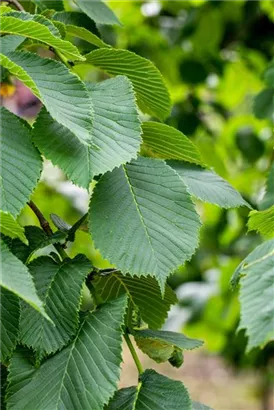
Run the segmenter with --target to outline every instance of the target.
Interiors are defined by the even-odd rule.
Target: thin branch
[[[49,223],[44,216],[37,206],[35,205],[33,201],[29,201],[28,204],[28,205],[33,211],[37,217],[41,226],[41,227],[44,231],[49,237],[53,235],[53,232],[49,224]],[[60,243],[55,243],[57,244],[54,244],[55,249],[57,250],[62,259],[64,259],[68,258],[68,255],[67,254]]]
[[[139,373],[140,376],[144,371],[142,365],[140,361],[133,345],[128,334],[126,332],[124,335],[124,338],[127,344],[133,358]]]
[[[22,4],[20,4],[18,0],[7,0],[7,2],[17,8],[17,10],[21,11],[25,11],[24,6],[23,8]]]

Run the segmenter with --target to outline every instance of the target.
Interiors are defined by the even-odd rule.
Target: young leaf
[[[164,159],[174,159],[197,163],[197,164],[201,163],[201,157],[199,152],[195,145],[182,133],[174,128],[167,125],[155,122],[142,122],[142,138],[144,143],[144,147],[152,151],[154,157],[158,157]]]
[[[162,409],[183,410],[192,410],[192,404],[188,392],[182,382],[172,380],[149,369],[144,372],[140,377],[140,381],[141,385],[137,388],[133,387],[122,389],[117,391],[107,407],[106,410],[156,410]]]
[[[66,28],[66,33],[69,35],[79,38],[88,42],[96,46],[101,48],[106,47],[111,47],[107,44],[96,35],[93,33],[82,27],[80,27],[72,25],[67,25]]]
[[[83,61],[86,59],[79,52],[77,48],[71,43],[63,40],[56,36],[52,34],[48,27],[41,23],[33,20],[22,20],[18,18],[12,16],[8,16],[4,15],[1,19],[1,23],[0,30],[1,34],[12,34],[24,36],[32,39],[40,41],[52,47],[57,50],[69,59],[73,61],[77,60],[79,61]]]
[[[198,243],[198,233],[200,225],[199,218],[185,186],[176,173],[161,160],[140,157],[129,164],[104,175],[96,186],[90,203],[89,226],[95,245],[106,259],[117,266],[122,272],[132,275],[154,276],[157,280],[163,293],[165,289],[165,282],[171,272],[191,257]]]
[[[0,292],[1,292],[0,296],[1,310],[0,308],[1,318],[1,333],[0,344],[1,360],[2,364],[10,355],[15,347],[17,340],[19,328],[19,317],[20,313],[19,308],[19,301],[18,297],[9,291],[1,287]]]
[[[93,141],[96,147],[88,147],[84,145],[66,129],[61,127],[53,121],[45,111],[41,112],[35,124],[33,134],[33,140],[43,154],[55,164],[59,166],[70,179],[76,184],[85,188],[88,188],[90,182],[95,175],[111,170],[115,167],[136,157],[141,141],[141,128],[135,103],[135,99],[131,84],[127,77],[119,77],[102,82],[95,85],[91,84],[87,84],[88,89],[93,100],[95,112],[93,122]]]
[[[0,108],[1,120],[1,181],[0,185],[1,201],[1,207],[4,212],[8,212],[16,217],[27,202],[39,179],[42,167],[42,159],[37,149],[32,144],[30,137],[30,131],[18,117],[11,113],[3,107]]]
[[[120,21],[119,20],[113,12],[105,3],[100,0],[92,1],[94,2],[89,2],[85,0],[74,0],[74,1],[83,12],[85,13],[93,20],[97,23],[109,25],[121,25]]]
[[[274,308],[274,301],[273,297],[274,289],[274,240],[269,240],[258,247],[241,263],[235,272],[232,279],[234,284],[242,274],[240,290],[241,317],[239,329],[245,329],[248,337],[248,350],[258,346],[262,347],[270,341],[274,339],[274,318],[273,314]]]
[[[8,290],[18,296],[30,305],[46,318],[50,320],[44,309],[41,301],[38,296],[34,285],[33,280],[26,266],[15,256],[11,253],[7,245],[1,240],[1,261],[2,273],[0,283],[2,287]]]
[[[20,239],[23,243],[28,244],[28,241],[24,233],[24,228],[21,226],[19,224],[14,218],[11,214],[4,212],[0,209],[0,229],[1,233],[10,237],[11,238],[16,238]]]
[[[249,213],[248,227],[248,231],[256,230],[257,231],[263,235],[267,237],[273,237],[274,235],[274,205],[271,207],[263,211],[258,211],[254,210]]]
[[[113,395],[116,389],[120,374],[120,370],[122,346],[122,328],[127,302],[124,296],[116,300],[105,304],[97,310],[88,314],[83,321],[73,342],[64,349],[43,363],[40,368],[31,370],[28,360],[19,352],[14,354],[11,363],[9,375],[8,399],[7,403],[10,410],[36,409],[43,410],[62,408],[64,410],[78,409],[93,410],[101,410]],[[29,374],[28,383],[21,383],[25,376],[26,367]]]
[[[154,360],[159,363],[164,362],[172,358],[174,354],[179,352],[185,349],[193,349],[202,346],[203,342],[199,340],[189,338],[182,334],[168,331],[158,331],[147,329],[142,330],[133,330],[132,333],[139,348],[150,357]],[[180,360],[178,363],[174,359],[175,366],[179,368],[182,363]]]
[[[266,187],[266,191],[262,200],[260,204],[259,203],[259,208],[260,210],[264,210],[274,205],[274,161],[272,165],[271,165],[267,180]]]
[[[239,192],[235,190],[232,186],[213,171],[194,165],[187,164],[177,161],[167,161],[168,165],[174,169],[187,186],[189,191],[192,195],[205,202],[217,205],[223,208],[227,208],[243,206],[251,207],[242,197]]]
[[[131,81],[137,96],[137,102],[142,111],[163,120],[170,115],[171,103],[169,93],[163,80],[162,76],[156,67],[148,60],[137,55],[132,52],[126,50],[109,48],[102,48],[97,50],[93,51],[86,55],[86,63],[89,63],[100,68],[111,75],[126,75]]]
[[[148,277],[132,277],[128,275],[123,275],[119,272],[115,272],[106,276],[96,276],[92,282],[99,296],[103,301],[107,301],[115,299],[119,296],[126,293],[129,299],[139,310],[142,318],[148,325],[152,329],[159,329],[164,323],[171,305],[175,304],[177,301],[176,295],[167,284],[165,288],[164,298],[163,299],[157,282],[154,278]]]
[[[80,299],[83,281],[91,269],[91,263],[84,257],[79,255],[73,260],[68,259],[60,264],[55,263],[52,258],[45,256],[36,259],[28,266],[31,273],[39,296],[43,303],[48,316],[52,319],[52,324],[43,319],[39,319],[39,314],[26,305],[22,306],[20,325],[20,338],[25,346],[32,347],[40,359],[46,354],[51,354],[62,348],[75,335],[78,324],[78,313],[80,305]]]
[[[1,64],[6,68],[29,88],[43,103],[52,117],[58,122],[68,129],[75,134],[82,144],[90,145],[92,141],[91,128],[92,130],[92,103],[90,98],[84,85],[79,78],[68,70],[63,64],[51,59],[43,58],[33,53],[15,51],[1,58]]]

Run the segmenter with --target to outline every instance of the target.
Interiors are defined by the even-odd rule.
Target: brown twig
[[[25,11],[24,6],[23,8],[22,4],[20,4],[18,0],[8,0],[6,1],[10,4],[13,4],[15,8],[16,6],[17,10],[21,11]]]
[[[49,237],[53,235],[53,232],[49,224],[49,223],[44,216],[37,206],[35,205],[33,201],[29,201],[28,204],[28,205],[33,211],[37,217],[41,226],[41,227],[44,231]],[[55,243],[54,246],[60,255],[62,259],[68,258],[68,256],[67,254],[60,243]]]

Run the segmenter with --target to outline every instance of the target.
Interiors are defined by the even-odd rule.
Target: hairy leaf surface
[[[11,214],[4,212],[0,209],[0,229],[1,233],[10,237],[11,238],[16,238],[20,239],[23,243],[28,244],[28,241],[24,233],[24,228],[20,225],[19,224]]]
[[[96,84],[87,84],[88,89],[94,104],[93,135],[93,141],[96,147],[88,147],[83,144],[67,130],[52,120],[48,114],[44,111],[41,112],[35,124],[33,134],[33,139],[35,143],[45,156],[53,162],[53,164],[58,165],[73,182],[82,187],[88,188],[89,184],[94,176],[112,169],[136,157],[141,141],[141,129],[138,117],[134,94],[131,85],[127,77],[119,77]]]
[[[1,327],[0,344],[1,360],[2,364],[10,355],[15,347],[17,340],[19,328],[19,317],[20,313],[19,308],[19,301],[18,297],[11,292],[1,286],[0,294],[1,310],[0,308],[1,320]]]
[[[45,256],[36,259],[28,266],[31,273],[39,296],[43,303],[48,316],[52,319],[52,323],[39,318],[39,314],[25,304],[22,308],[20,324],[20,338],[23,344],[33,348],[40,359],[46,354],[54,353],[65,345],[72,337],[76,333],[78,322],[78,312],[80,305],[80,300],[82,285],[85,278],[91,269],[91,263],[85,257],[79,256],[72,260],[68,259],[58,265],[52,258]]]
[[[41,57],[33,53],[15,51],[1,58],[1,64],[26,85],[43,103],[53,119],[67,128],[66,133],[69,129],[79,139],[82,144],[90,145],[92,138],[91,134],[92,124],[92,103],[90,98],[84,85],[78,77],[72,73],[62,64],[51,59]]]
[[[1,19],[1,23],[0,30],[2,34],[12,34],[19,35],[34,39],[42,42],[56,49],[69,59],[73,60],[84,61],[85,57],[81,56],[78,50],[71,42],[65,41],[54,35],[52,33],[48,27],[41,23],[33,20],[22,20],[18,18],[11,16],[7,16],[3,15]]]
[[[144,372],[140,377],[141,386],[139,388],[131,387],[123,389],[117,391],[107,407],[106,410],[158,410],[162,409],[183,410],[192,410],[192,404],[188,392],[182,382],[172,380],[149,369]]]
[[[40,313],[48,319],[48,315],[46,314],[41,301],[37,294],[32,278],[29,272],[27,267],[15,256],[11,252],[6,244],[1,240],[1,266],[2,270],[1,275],[1,286],[6,289],[18,296],[30,305]]]
[[[177,174],[161,160],[140,157],[129,164],[104,175],[96,186],[90,203],[89,226],[95,245],[106,259],[117,266],[122,272],[134,275],[154,276],[160,284],[161,291],[164,292],[166,279],[172,271],[191,257],[198,243],[199,219],[187,190]]]
[[[248,350],[258,346],[262,347],[271,340],[274,340],[274,301],[273,297],[274,289],[274,240],[270,240],[255,248],[238,267],[232,279],[234,284],[240,278],[240,296],[241,312],[240,329],[246,329],[246,333],[248,337]]]
[[[230,184],[213,171],[199,167],[199,166],[187,164],[177,161],[167,161],[168,165],[174,169],[182,179],[187,186],[191,194],[201,200],[225,208],[244,206],[251,208],[249,204],[244,200],[238,191],[233,188]]]
[[[69,410],[73,409],[100,410],[114,394],[120,374],[122,343],[122,327],[127,301],[125,296],[105,304],[94,312],[90,312],[84,319],[73,342],[64,349],[42,364],[40,368],[36,369],[30,365],[29,361],[19,352],[13,356],[10,368],[8,394],[8,406],[10,410],[36,409],[43,410],[56,409]],[[26,381],[26,373],[30,374]]]
[[[0,108],[1,120],[1,175],[0,179],[1,209],[7,212],[16,217],[27,202],[39,179],[42,167],[42,159],[37,149],[32,144],[29,130],[20,119],[3,107]]]
[[[151,121],[151,122],[142,122],[142,138],[144,143],[144,147],[150,150],[154,156],[164,159],[172,159],[188,161],[188,162],[201,163],[201,157],[199,152],[195,145],[182,133],[174,128],[167,125]]]
[[[249,213],[248,228],[249,231],[255,230],[259,232],[263,235],[267,237],[273,237],[274,235],[274,204],[273,206],[267,209],[262,211],[258,211],[254,210]]]
[[[168,285],[166,284],[164,298],[162,297],[158,283],[154,278],[148,277],[132,277],[129,275],[123,275],[119,272],[115,272],[106,276],[96,276],[93,282],[92,282],[99,296],[105,301],[115,299],[119,296],[126,293],[133,305],[139,309],[142,318],[148,325],[151,329],[159,329],[164,323],[171,305],[175,304],[177,301],[176,295]]]
[[[157,117],[163,121],[170,113],[171,105],[169,93],[163,80],[162,76],[156,67],[148,60],[137,55],[127,50],[108,48],[101,49],[93,51],[86,55],[86,62],[98,67],[105,71],[111,75],[126,75],[131,81],[137,96],[137,101],[142,111],[143,111]]]

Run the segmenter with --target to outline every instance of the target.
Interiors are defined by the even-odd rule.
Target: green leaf
[[[167,125],[155,122],[145,122],[141,124],[143,132],[142,137],[145,149],[149,149],[153,155],[163,159],[174,159],[197,163],[201,163],[201,157],[199,152],[195,145],[182,133],[174,128]]]
[[[14,354],[9,371],[8,406],[9,410],[37,409],[41,410],[58,409],[69,410],[73,409],[100,410],[109,400],[115,392],[120,375],[120,370],[122,346],[122,326],[127,303],[125,296],[105,304],[95,311],[88,314],[83,321],[73,342],[64,349],[46,361],[37,369],[31,367],[28,360],[19,352]],[[29,374],[28,380],[24,384],[24,378]]]
[[[68,41],[65,41],[54,35],[52,33],[45,25],[33,20],[22,20],[18,18],[10,16],[2,16],[0,30],[2,34],[12,34],[24,36],[32,39],[40,41],[52,47],[57,50],[69,59],[73,61],[77,60],[80,61],[84,61],[85,57],[81,56],[78,50],[73,44]]]
[[[0,364],[0,410],[6,410],[5,398],[6,392],[8,372],[6,366]]]
[[[32,0],[40,9],[41,10],[46,10],[50,9],[57,10],[62,10],[64,9],[64,5],[62,0],[57,0],[59,1],[53,0]]]
[[[123,275],[118,272],[114,272],[106,276],[96,276],[92,282],[99,296],[103,301],[107,301],[115,299],[121,295],[126,293],[129,299],[139,310],[142,318],[148,325],[151,329],[159,329],[164,323],[171,305],[175,304],[177,301],[176,295],[168,285],[166,285],[164,298],[163,299],[158,284],[154,278],[148,277],[132,277],[128,275]]]
[[[41,112],[35,124],[33,134],[33,140],[41,152],[56,165],[58,165],[71,180],[76,184],[87,189],[94,176],[112,169],[136,157],[141,141],[141,129],[138,117],[134,94],[129,80],[125,77],[118,77],[96,84],[86,84],[94,102],[93,140],[97,148],[85,146],[66,129],[61,127],[53,121],[45,111]]]
[[[19,317],[20,313],[19,308],[19,302],[18,297],[9,291],[1,287],[0,293],[1,311],[1,336],[0,343],[1,361],[2,363],[10,356],[16,345],[18,335],[19,327]]]
[[[240,319],[239,329],[246,329],[246,333],[248,337],[248,351],[257,346],[264,347],[269,341],[274,340],[274,318],[273,314],[274,308],[274,301],[273,297],[274,289],[274,240],[269,240],[256,248],[248,256],[237,268],[232,279],[234,285],[241,276],[240,287],[241,321]]]
[[[175,172],[161,160],[140,157],[129,164],[104,175],[97,184],[90,202],[89,221],[89,228],[95,244],[103,256],[123,272],[132,275],[154,276],[160,285],[161,291],[164,292],[166,279],[173,270],[191,257],[198,243],[198,235],[200,224],[199,218],[185,186]]]
[[[141,330],[135,330],[133,334],[135,338],[140,339],[144,339],[157,340],[178,348],[183,349],[191,350],[202,346],[203,342],[197,339],[193,339],[188,337],[183,334],[169,331],[163,331],[147,329]]]
[[[1,38],[1,52],[4,54],[13,51],[18,47],[20,46],[25,39],[25,38],[21,36],[10,35],[6,35],[2,37]]]
[[[34,21],[43,25],[47,27],[53,36],[61,38],[59,31],[51,21],[43,16],[38,14],[31,14],[26,12],[14,11],[7,14],[6,15],[6,16],[15,17],[23,21]]]
[[[4,212],[8,212],[16,217],[27,202],[39,179],[42,167],[42,159],[37,149],[32,145],[29,130],[20,119],[3,107],[0,108],[1,118],[1,174],[0,181],[1,207]]]
[[[234,189],[229,183],[218,175],[213,171],[194,165],[187,164],[177,161],[167,161],[167,164],[173,168],[177,173],[186,185],[191,195],[205,202],[217,205],[223,208],[227,208],[243,206],[251,207],[242,197],[239,192]]]
[[[54,353],[68,343],[75,334],[78,326],[78,313],[80,306],[80,299],[83,281],[92,268],[90,262],[85,257],[79,256],[72,260],[68,259],[58,265],[52,258],[45,256],[36,259],[28,266],[31,273],[39,296],[43,303],[48,316],[52,319],[52,323],[39,318],[39,314],[26,305],[22,307],[20,326],[20,338],[25,346],[32,347],[40,359],[46,354]]]
[[[268,118],[271,119],[273,118],[273,110],[274,92],[274,88],[267,88],[262,91],[255,97],[253,109],[255,116],[260,119]]]
[[[173,355],[179,351],[186,349],[193,349],[202,346],[203,342],[199,340],[189,338],[182,334],[168,331],[158,331],[147,329],[142,330],[133,330],[132,333],[139,348],[152,359],[159,363],[164,362],[170,359],[174,359]],[[176,364],[174,365],[179,368],[183,361],[177,362],[177,360],[171,362]]]
[[[67,25],[66,27],[66,31],[68,35],[74,36],[86,41],[96,46],[101,48],[104,47],[111,47],[107,44],[97,36],[91,32],[86,29],[85,28],[72,25]]]
[[[170,379],[157,373],[153,370],[149,369],[139,376],[141,384],[138,388],[132,387],[122,389],[117,391],[107,407],[106,410],[158,410],[162,409],[183,410],[192,410],[192,404],[188,392],[185,387],[181,382]]]
[[[8,290],[18,296],[30,305],[46,318],[50,320],[44,309],[41,301],[38,296],[34,285],[33,280],[26,266],[15,256],[11,253],[7,245],[1,240],[1,264],[2,270],[1,281],[0,283],[2,287]]]
[[[259,203],[259,208],[260,210],[264,210],[274,205],[274,162],[273,162],[270,168],[269,174],[268,175],[266,187],[266,191],[264,196],[260,204]]]
[[[4,5],[1,4],[0,9],[0,15],[7,13],[11,11],[13,11],[13,9],[11,7]]]
[[[24,233],[24,228],[21,226],[19,224],[14,218],[11,214],[4,212],[0,209],[0,227],[1,233],[10,237],[11,238],[16,238],[20,239],[23,243],[28,244],[28,241]]]
[[[162,120],[169,116],[171,108],[171,103],[169,93],[161,75],[157,68],[148,60],[137,55],[127,50],[107,48],[103,48],[93,51],[86,55],[86,63],[89,63],[100,68],[111,75],[126,75],[132,83],[137,97],[137,102],[142,111],[157,117]]]
[[[78,7],[93,20],[97,23],[109,25],[121,25],[120,21],[119,20],[113,12],[105,3],[100,0],[93,1],[91,2],[84,0],[74,0]]]
[[[267,237],[273,237],[274,235],[274,204],[273,206],[263,211],[258,211],[254,210],[249,213],[248,227],[248,231],[256,230],[257,231],[263,235]]]
[[[52,17],[53,21],[55,22],[57,21],[62,23],[66,25],[71,25],[76,26],[87,29],[89,31],[93,33],[98,37],[100,37],[100,33],[97,28],[95,22],[89,18],[86,14],[79,12],[74,12],[62,11],[55,13]]]
[[[192,410],[213,410],[213,409],[205,405],[195,401],[192,401]]]
[[[87,145],[91,144],[92,136],[92,103],[90,98],[84,85],[79,78],[68,70],[63,64],[51,59],[43,58],[33,53],[23,52],[12,52],[6,56],[2,56],[1,64],[6,68],[29,88],[41,100],[52,117],[54,119],[72,132],[79,139],[81,143]]]

